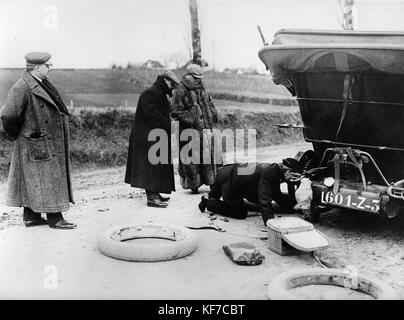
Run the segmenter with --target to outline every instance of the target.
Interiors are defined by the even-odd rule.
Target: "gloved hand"
[[[311,186],[312,183],[310,179],[306,178],[301,178],[301,183],[299,187],[295,192],[295,196],[297,203],[294,207],[295,210],[302,209],[306,210],[311,208],[311,202],[313,198],[313,194]]]

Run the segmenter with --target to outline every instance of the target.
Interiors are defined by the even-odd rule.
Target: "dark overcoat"
[[[217,166],[214,160],[214,150],[203,150],[204,129],[212,130],[218,121],[218,115],[212,99],[204,87],[202,82],[196,84],[190,81],[185,74],[173,95],[173,104],[171,108],[171,114],[173,118],[179,122],[179,138],[184,130],[189,129],[193,129],[198,132],[200,141],[199,163],[184,163],[180,156],[179,161],[178,171],[181,178],[181,184],[184,189],[192,189],[197,188],[203,184],[209,185],[213,185],[217,172]],[[204,163],[203,158],[205,152],[210,153],[210,163]],[[180,151],[189,141],[180,141],[179,142]]]
[[[158,77],[155,83],[149,88],[142,93],[139,99],[130,135],[127,161],[125,177],[125,182],[129,184],[133,187],[141,188],[155,192],[170,193],[175,190],[174,177],[174,170],[171,157],[171,122],[169,114],[170,108],[167,95],[172,93],[162,77]],[[149,133],[154,129],[163,129],[167,136],[166,142],[160,145],[167,150],[159,150],[167,155],[160,159],[166,158],[165,163],[152,164],[148,157],[149,151],[157,141],[149,141]]]
[[[8,178],[8,192],[6,204],[10,206],[29,207],[35,212],[44,212],[49,213],[69,210],[69,202],[73,202],[69,165],[69,144],[68,115],[60,112],[54,101],[38,83],[31,74],[25,71],[22,76],[9,91],[7,100],[1,111],[1,118],[3,126],[6,132],[15,139]]]

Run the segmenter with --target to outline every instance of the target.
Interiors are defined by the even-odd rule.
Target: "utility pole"
[[[215,43],[213,39],[212,44],[212,58],[213,64],[212,62],[213,71],[215,71]]]
[[[339,0],[340,5],[343,13],[343,29],[346,30],[353,30],[353,12],[354,0],[344,0]],[[342,1],[343,1],[343,5],[342,2]]]
[[[191,34],[192,38],[193,56],[193,62],[201,66],[202,66],[201,45],[200,32],[198,18],[198,12],[197,1],[195,0],[189,0],[189,4],[191,19]]]

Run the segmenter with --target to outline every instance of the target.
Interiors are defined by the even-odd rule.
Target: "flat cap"
[[[191,75],[196,78],[201,78],[203,77],[202,73],[203,75],[202,69],[199,65],[195,64],[189,64],[186,69],[187,73]]]
[[[27,54],[26,53],[25,57],[27,65],[38,65],[46,63],[51,57],[52,56],[48,53],[44,52],[31,52]]]
[[[175,73],[168,69],[164,69],[160,72],[159,76],[160,76],[167,79],[172,81],[173,82],[177,84],[179,84],[179,81]]]

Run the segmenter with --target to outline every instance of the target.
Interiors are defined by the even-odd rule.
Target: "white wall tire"
[[[273,279],[268,287],[268,298],[271,300],[300,300],[302,298],[292,293],[291,289],[308,285],[333,285],[342,287],[347,284],[352,283],[352,276],[347,272],[342,269],[308,268],[307,269],[293,270],[283,273]],[[357,277],[357,291],[367,294],[378,300],[396,300],[400,298],[395,291],[385,283],[376,279],[369,278],[359,274]]]
[[[149,262],[162,261],[180,258],[190,254],[197,248],[197,239],[193,231],[181,226],[166,224],[149,224],[145,223],[141,224],[112,227],[102,233],[98,240],[98,246],[100,251],[107,256],[118,259],[130,261],[140,261]],[[157,243],[155,242],[125,242],[125,240],[134,239],[139,239],[141,238],[156,238],[167,239],[167,241]]]

